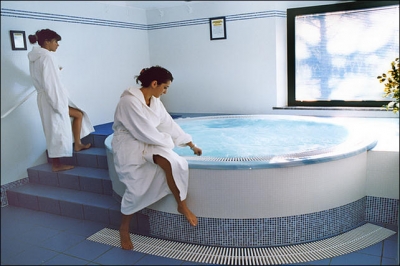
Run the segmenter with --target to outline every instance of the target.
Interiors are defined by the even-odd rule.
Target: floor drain
[[[259,248],[237,248],[208,246],[177,242],[133,234],[130,235],[136,251],[148,254],[180,260],[205,263],[228,265],[269,265],[295,263],[305,262],[325,259],[342,255],[362,249],[377,243],[396,233],[394,231],[375,225],[368,223],[350,231],[334,237],[309,243],[288,246]],[[114,246],[120,248],[119,235],[118,230],[105,228],[86,239],[96,242]]]

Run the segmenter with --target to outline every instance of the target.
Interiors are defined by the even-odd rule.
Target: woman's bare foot
[[[75,143],[74,145],[74,149],[77,153],[78,152],[82,150],[89,149],[91,147],[91,143],[86,144],[78,143],[80,144]]]
[[[198,222],[197,218],[189,209],[186,205],[184,201],[179,204],[178,207],[178,212],[179,212],[184,215],[192,226],[197,226]]]
[[[128,250],[132,250],[133,249],[133,245],[131,240],[130,237],[129,231],[120,229],[119,231],[120,235],[120,241],[122,249]]]
[[[52,171],[55,172],[67,170],[72,169],[75,167],[72,165],[63,165],[65,164],[54,165],[53,163],[52,167]]]

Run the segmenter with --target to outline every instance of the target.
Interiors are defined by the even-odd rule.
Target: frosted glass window
[[[392,61],[399,56],[399,4],[390,6],[376,7],[364,9],[329,12],[301,15],[295,17],[294,53],[295,89],[295,101],[384,101],[389,99],[383,97],[383,85],[375,78],[390,69]]]

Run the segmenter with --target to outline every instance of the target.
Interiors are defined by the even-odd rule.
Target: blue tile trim
[[[367,222],[380,223],[398,225],[398,199],[393,199],[367,196],[357,201],[334,209],[309,214],[284,217],[257,219],[223,219],[198,217],[199,223],[198,227],[191,227],[183,216],[144,208],[140,213],[149,216],[149,235],[159,238],[189,243],[215,246],[234,247],[257,247],[289,245],[304,243],[328,238],[351,230]]]
[[[147,25],[143,24],[134,23],[111,20],[107,20],[92,18],[65,15],[21,10],[2,8],[1,11],[1,16],[19,18],[52,21],[81,24],[102,26],[133,29],[138,30],[153,30],[169,28],[189,26],[200,25],[209,23],[209,18],[203,18],[170,22],[166,23],[159,23]],[[246,13],[225,16],[227,22],[242,20],[257,19],[275,17],[286,18],[286,11],[272,10],[265,11]]]
[[[399,199],[382,198],[378,197],[366,196],[366,221],[374,223],[378,223],[393,224],[398,225],[399,203]]]
[[[283,217],[252,219],[227,219],[198,217],[199,223],[197,227],[191,227],[183,215],[167,213],[153,210],[145,208],[141,213],[148,216],[150,225],[149,234],[154,237],[195,244],[229,247],[265,247],[297,244],[320,240],[338,235],[353,229],[365,223],[365,215],[366,197],[349,204],[328,210],[308,214]]]
[[[7,190],[12,188],[16,187],[29,183],[29,178],[27,177],[7,184],[1,186],[1,207],[4,207],[8,205]]]

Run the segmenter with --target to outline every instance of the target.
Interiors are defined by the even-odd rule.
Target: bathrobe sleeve
[[[120,121],[123,125],[130,133],[134,138],[144,143],[153,145],[157,145],[172,149],[174,148],[174,143],[170,135],[164,132],[160,132],[157,128],[159,123],[158,119],[156,115],[149,117],[146,113],[145,107],[141,101],[132,95],[126,95],[120,98],[121,103],[118,106],[116,113],[116,117],[120,117]]]
[[[49,103],[56,113],[60,113],[65,112],[66,108],[68,108],[68,93],[63,87],[60,80],[59,73],[59,69],[56,65],[51,55],[47,55],[44,59],[43,63],[42,80],[47,81],[43,83],[43,88],[46,93],[47,98]]]
[[[161,132],[165,132],[169,134],[172,138],[175,145],[176,146],[186,146],[187,143],[192,141],[192,136],[183,131],[181,127],[175,122],[171,116],[167,111],[161,101],[158,100],[160,105],[161,122],[158,128]]]

